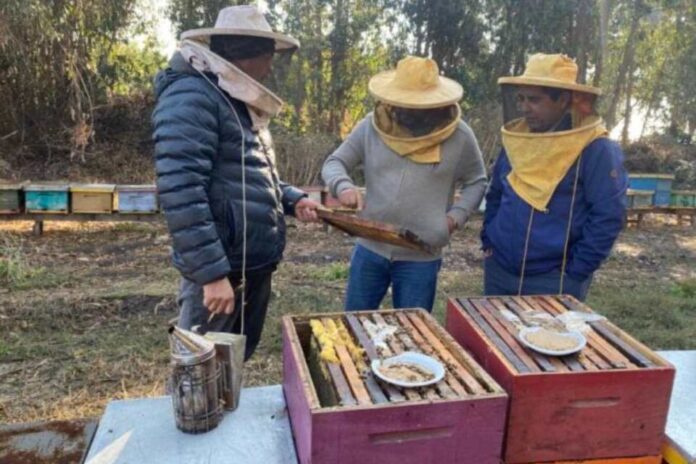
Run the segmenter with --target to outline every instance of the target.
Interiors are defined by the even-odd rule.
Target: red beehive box
[[[633,457],[647,459],[660,455],[675,370],[669,363],[608,321],[591,322],[587,346],[577,355],[560,358],[542,355],[528,349],[518,341],[516,323],[528,324],[530,317],[545,313],[554,317],[569,310],[592,313],[591,309],[570,296],[531,296],[527,297],[488,297],[453,299],[448,300],[446,328],[458,342],[471,351],[484,368],[506,389],[510,398],[503,458],[507,464]]]
[[[481,464],[499,464],[507,404],[507,395],[445,331],[429,314],[422,310],[400,310],[396,311],[373,311],[305,316],[284,316],[283,321],[283,387],[289,412],[298,458],[301,463],[373,463],[386,464],[467,462]],[[310,325],[312,319],[328,325],[327,320],[343,324],[356,344],[365,350],[364,360],[366,364],[381,355],[386,357],[404,351],[419,351],[439,359],[446,368],[445,379],[430,387],[405,389],[382,383],[368,370],[358,374],[358,361],[341,347],[335,349],[340,362],[330,363],[317,356],[317,338]],[[388,339],[388,349],[380,351],[372,344],[368,325],[381,323],[398,327],[396,334]]]

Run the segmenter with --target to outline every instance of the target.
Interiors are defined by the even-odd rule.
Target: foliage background
[[[581,80],[603,88],[602,113],[626,148],[628,168],[634,171],[676,172],[679,187],[696,187],[696,150],[693,145],[696,122],[696,3],[690,0],[452,0],[269,0],[261,2],[273,26],[298,38],[303,46],[283,72],[284,80],[278,84],[288,106],[274,124],[281,173],[290,181],[302,184],[314,183],[322,160],[373,106],[366,89],[369,76],[391,66],[407,53],[434,57],[444,74],[461,82],[466,92],[461,103],[465,120],[473,127],[489,163],[499,150],[499,116],[497,76],[521,73],[528,55],[537,52],[562,52],[577,58]],[[151,81],[157,70],[167,66],[153,25],[157,15],[167,15],[177,32],[214,23],[219,8],[244,2],[229,0],[167,0],[162,11],[153,11],[153,0],[4,0],[0,6],[0,178],[86,179],[123,182],[152,180],[149,115],[153,104]],[[629,128],[640,128],[636,143],[629,146]]]

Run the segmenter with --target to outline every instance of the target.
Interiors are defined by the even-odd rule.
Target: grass
[[[63,280],[57,275],[50,272],[43,266],[35,266],[28,262],[22,241],[10,235],[2,234],[0,237],[0,282],[9,289],[18,290],[36,288],[49,288],[60,284]]]
[[[51,224],[43,237],[33,237],[25,230],[0,231],[0,280],[0,325],[3,329],[0,354],[0,423],[100,415],[108,400],[165,394],[168,365],[167,323],[177,314],[175,296],[179,274],[171,267],[166,232],[162,224],[139,227],[97,224],[79,228]],[[696,239],[691,229],[665,226],[625,232],[611,258],[596,276],[587,304],[654,349],[696,349]],[[324,233],[319,226],[291,228],[286,256],[274,278],[271,302],[262,340],[253,358],[245,365],[246,386],[276,384],[282,380],[281,351],[281,319],[283,315],[341,311],[352,242],[341,235]],[[447,297],[481,294],[482,276],[477,239],[477,224],[459,234],[446,254],[433,315],[442,322]],[[388,295],[382,306],[392,305]]]

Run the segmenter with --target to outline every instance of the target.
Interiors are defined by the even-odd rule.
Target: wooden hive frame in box
[[[486,372],[423,310],[400,310],[396,311],[362,312],[305,316],[287,316],[283,318],[283,336],[284,388],[299,458],[302,463],[330,463],[375,462],[385,463],[424,462],[462,462],[499,463],[507,398],[504,392]],[[447,368],[445,378],[433,386],[419,389],[405,389],[382,383],[368,370],[361,374],[354,358],[344,346],[335,350],[339,363],[326,362],[318,353],[319,348],[310,326],[311,319],[327,324],[330,320],[343,323],[356,344],[364,348],[366,365],[373,359],[406,351],[420,351],[436,358]],[[371,341],[366,328],[368,322],[398,326],[397,334],[389,339],[381,354]]]
[[[517,338],[518,329],[512,322],[516,317],[522,325],[529,325],[533,313],[541,312],[555,317],[567,311],[592,312],[590,308],[569,296],[504,296],[449,299],[446,328],[456,340],[471,351],[486,369],[510,394],[510,402],[505,449],[505,462],[509,464],[578,460],[585,459],[629,458],[653,459],[660,454],[675,369],[652,351],[607,321],[590,322],[586,346],[577,356],[549,357],[527,349]]]
[[[329,209],[321,208],[317,210],[318,217],[330,225],[351,235],[366,238],[379,242],[386,243],[407,248],[429,253],[432,251],[431,247],[410,230],[393,225],[370,220],[351,215],[338,213]]]

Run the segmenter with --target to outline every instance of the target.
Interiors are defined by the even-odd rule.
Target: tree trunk
[[[586,83],[587,75],[588,53],[590,38],[594,32],[591,21],[591,9],[590,0],[579,0],[577,19],[575,30],[576,32],[575,36],[577,41],[577,61],[579,69],[578,76],[578,81],[583,84]]]
[[[599,44],[596,50],[595,71],[593,78],[593,85],[600,88],[602,75],[607,49],[607,35],[609,19],[609,0],[597,0],[599,5],[600,18],[599,21],[599,31],[600,37]]]
[[[621,141],[622,145],[626,145],[628,142],[629,130],[630,122],[631,124],[632,107],[631,103],[634,79],[633,78],[633,74],[634,70],[633,61],[631,61],[630,66],[630,70],[627,76],[628,78],[626,88],[625,104],[624,117],[624,123],[622,133]]]
[[[635,0],[633,15],[629,32],[624,49],[623,58],[616,77],[613,88],[610,105],[606,115],[607,127],[610,131],[616,123],[616,116],[617,110],[621,96],[621,90],[626,88],[626,77],[628,72],[632,67],[633,58],[635,51],[635,42],[642,10],[642,0]]]

